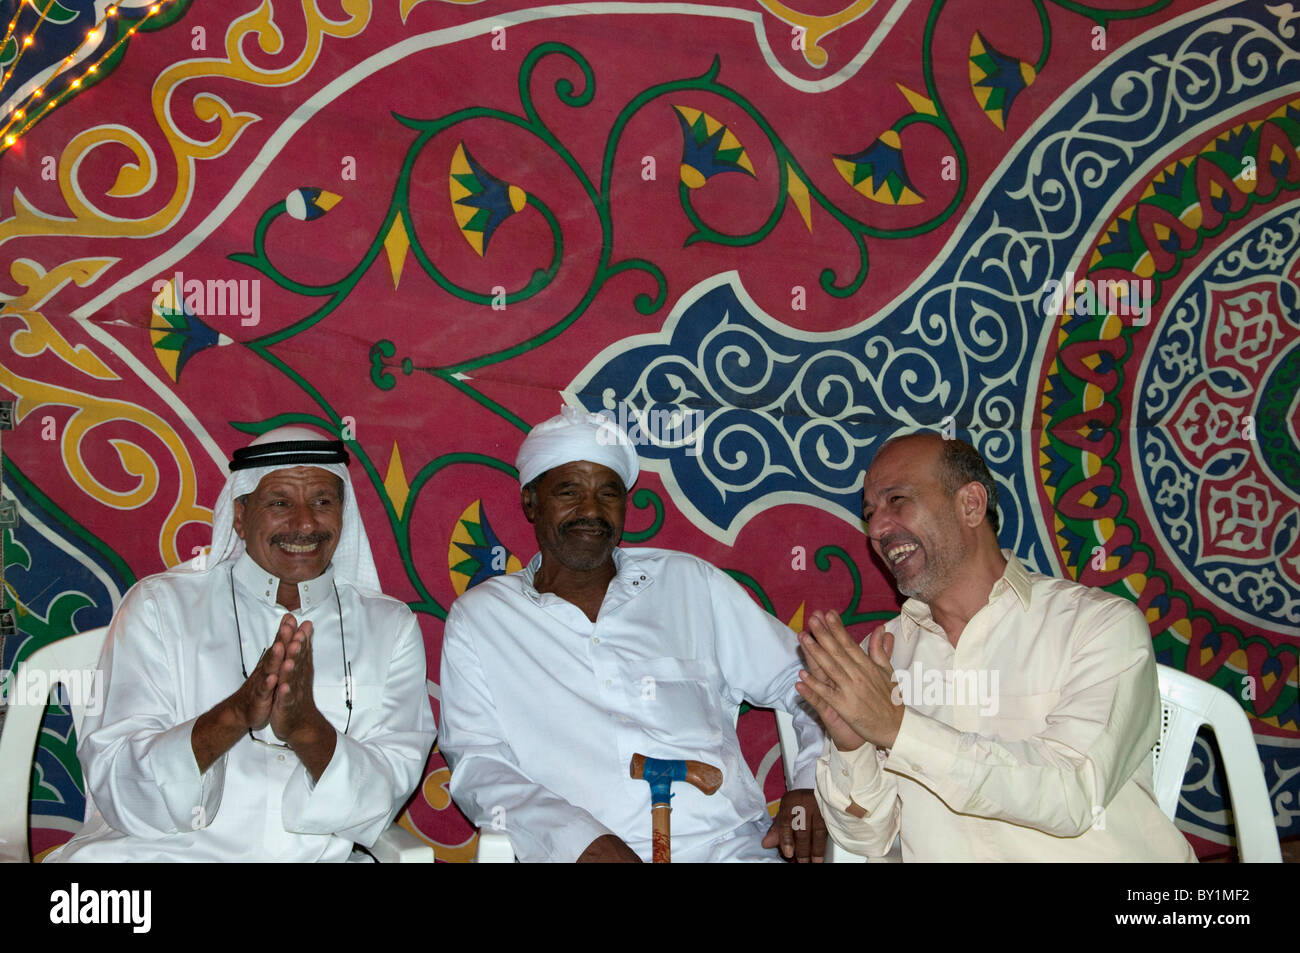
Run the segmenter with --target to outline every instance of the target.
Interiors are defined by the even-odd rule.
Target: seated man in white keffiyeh
[[[369,846],[384,831],[421,776],[435,731],[426,691],[426,657],[419,627],[407,605],[383,594],[348,474],[344,445],[298,426],[273,430],[234,454],[229,478],[215,509],[209,559],[148,577],[129,590],[113,619],[100,665],[104,674],[102,712],[87,714],[78,751],[88,787],[85,828],[49,859],[84,861],[340,861],[348,858],[354,842]]]

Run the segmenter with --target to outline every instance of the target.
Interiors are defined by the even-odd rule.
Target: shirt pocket
[[[1022,741],[1043,734],[1047,728],[1047,718],[1059,702],[1060,696],[1059,691],[1027,695],[996,695],[994,701],[995,710],[985,714],[985,733],[1008,742]]]
[[[715,687],[716,669],[693,659],[659,658],[630,660],[620,665],[620,677],[625,691],[626,719],[619,734],[621,757],[627,760],[636,752],[650,757],[701,758],[721,745],[723,738],[723,702]]]

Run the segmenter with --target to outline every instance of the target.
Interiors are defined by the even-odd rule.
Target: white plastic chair
[[[1154,792],[1161,810],[1172,820],[1175,816],[1188,760],[1199,728],[1207,724],[1216,734],[1228,787],[1241,862],[1281,862],[1281,853],[1272,809],[1257,746],[1247,717],[1236,699],[1217,687],[1177,669],[1157,665],[1162,708],[1160,738],[1153,750]]]
[[[511,863],[516,859],[508,837],[503,831],[480,830],[475,859],[475,863]],[[799,749],[791,714],[779,710],[775,712],[777,722],[778,738],[787,790],[794,786],[793,771],[794,759]],[[868,858],[853,854],[838,846],[828,836],[827,840],[825,862],[838,863],[856,863],[867,862]],[[740,715],[737,708],[736,719]]]
[[[45,699],[36,704],[28,704],[26,698],[18,698],[8,706],[0,741],[0,862],[29,862],[28,837],[29,779],[37,745],[40,723],[46,707]],[[71,678],[81,678],[80,691],[67,691],[75,729],[79,731],[85,714],[90,682],[95,676],[108,628],[101,627],[70,636],[38,649],[19,665],[15,675],[15,685],[42,684],[52,688],[56,680],[66,686]],[[394,822],[369,851],[379,862],[434,862],[434,849]]]
[[[70,673],[77,672],[85,690],[67,691],[75,728],[79,729],[85,714],[89,691],[88,679],[93,677],[106,632],[106,628],[97,628],[59,640],[38,650],[17,666],[13,685],[18,686],[19,694],[10,699],[0,740],[0,862],[29,862],[28,844],[29,783],[41,721],[46,709],[46,698],[34,704],[22,694],[25,687],[36,681],[53,689],[52,677],[66,686]]]

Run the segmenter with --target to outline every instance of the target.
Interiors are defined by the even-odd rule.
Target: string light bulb
[[[124,43],[151,17],[160,13],[167,3],[152,3],[133,24],[106,50],[87,66],[83,75],[72,79],[64,90],[51,96],[40,110],[29,116],[27,111],[10,107],[9,118],[0,121],[0,141],[6,147],[13,145],[46,115],[68,98],[72,91],[82,88],[86,75],[97,73],[98,65],[113,57]],[[56,0],[25,0],[26,4],[40,13],[39,18],[22,40],[17,56],[0,78],[0,92],[13,75],[23,54],[34,42],[34,35],[55,5]],[[29,93],[29,103],[43,99],[47,87],[62,74],[73,68],[76,58],[75,52],[60,60],[55,60],[57,67],[52,75]],[[101,27],[106,27],[108,17],[118,17],[119,5],[113,4],[106,9],[104,19],[87,32],[83,47],[93,46],[104,38]],[[0,49],[7,43],[16,30],[24,5],[20,1],[0,43]],[[26,120],[13,132],[16,121]]]

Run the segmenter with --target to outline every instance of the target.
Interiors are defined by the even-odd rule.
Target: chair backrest
[[[35,651],[15,671],[0,744],[0,862],[29,862],[28,837],[30,795],[29,782],[41,724],[50,691],[58,684],[64,685],[70,704],[75,730],[79,731],[96,681],[97,664],[107,632],[107,628],[97,628],[59,640]]]
[[[1215,732],[1227,781],[1240,858],[1244,862],[1282,862],[1273,812],[1254,735],[1242,707],[1232,696],[1211,684],[1176,669],[1159,664],[1158,677],[1162,706],[1160,739],[1153,750],[1155,796],[1162,811],[1172,820],[1176,812],[1187,763],[1200,726],[1207,725]]]

